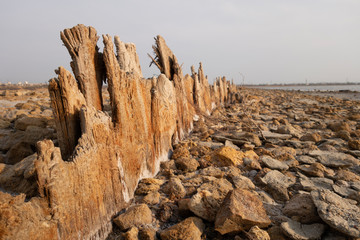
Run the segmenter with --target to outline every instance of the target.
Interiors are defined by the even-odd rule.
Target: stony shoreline
[[[171,159],[161,164],[161,169],[156,177],[143,179],[139,182],[131,207],[113,219],[113,232],[107,239],[295,239],[355,239],[360,237],[360,166],[360,109],[359,102],[330,96],[321,96],[276,90],[244,89],[240,92],[241,98],[239,103],[215,109],[211,116],[200,116],[190,136],[175,146]],[[10,90],[0,98],[7,105],[1,105],[1,127],[0,186],[10,193],[26,193],[28,199],[36,195],[36,178],[33,165],[36,155],[34,148],[36,141],[46,138],[54,140],[56,145],[56,133],[49,102],[47,88],[34,91]],[[20,140],[29,143],[17,145]]]

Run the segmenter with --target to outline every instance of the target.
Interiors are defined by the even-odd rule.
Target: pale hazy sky
[[[146,54],[152,52],[153,37],[159,34],[163,36],[183,67],[184,73],[189,73],[191,64],[197,66],[201,60],[211,83],[218,76],[224,75],[229,79],[234,79],[236,83],[241,83],[240,71],[245,77],[245,83],[280,83],[311,82],[342,82],[349,81],[360,82],[360,0],[213,0],[155,0],[117,1],[71,0],[55,1],[51,0],[13,1],[2,1],[0,9],[0,82],[46,82],[56,74],[52,71],[61,65],[69,69],[70,56],[60,40],[59,32],[80,23],[96,27],[99,37],[103,34],[118,35],[124,42],[132,42],[136,44],[144,77],[150,77],[158,72],[155,66],[149,67],[150,60]],[[97,44],[102,49],[102,37]]]

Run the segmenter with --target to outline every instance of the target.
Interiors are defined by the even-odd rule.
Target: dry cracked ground
[[[175,146],[170,160],[162,163],[160,171],[154,178],[147,178],[140,181],[130,206],[113,219],[113,231],[107,239],[294,239],[360,239],[360,105],[358,101],[326,97],[304,95],[300,93],[271,90],[241,89],[241,100],[235,104],[215,109],[211,116],[199,116],[189,137]],[[2,190],[13,193],[25,193],[28,198],[38,195],[33,163],[36,156],[35,142],[45,138],[56,140],[56,133],[46,89],[32,90],[6,90],[0,98],[0,185]]]

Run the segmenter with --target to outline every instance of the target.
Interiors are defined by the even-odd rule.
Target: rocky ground
[[[310,96],[299,93],[273,90],[243,89],[241,93],[241,102],[214,110],[210,117],[199,117],[190,136],[175,146],[170,161],[163,162],[160,171],[156,177],[141,180],[136,191],[131,206],[113,219],[114,230],[108,239],[325,239],[360,239],[360,105],[358,101],[330,97]],[[0,97],[0,185],[3,190],[14,193],[26,193],[27,197],[37,196],[37,191],[33,163],[36,158],[36,141],[48,138],[56,141],[56,132],[49,103],[47,88],[35,90],[6,90]]]
[[[360,168],[359,164],[360,148],[360,102],[339,99],[330,97],[306,96],[299,93],[270,90],[246,90],[242,91],[242,103],[215,110],[210,117],[202,118],[196,122],[194,130],[189,138],[176,145],[170,161],[162,163],[160,172],[156,177],[144,179],[139,183],[132,206],[114,219],[114,232],[108,239],[355,239],[360,237]]]

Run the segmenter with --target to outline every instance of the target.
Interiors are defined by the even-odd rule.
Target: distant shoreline
[[[237,84],[237,86],[252,87],[288,87],[297,86],[302,87],[302,86],[306,87],[315,86],[339,86],[356,85],[360,85],[360,83],[312,83],[308,84],[249,84],[245,85]]]

